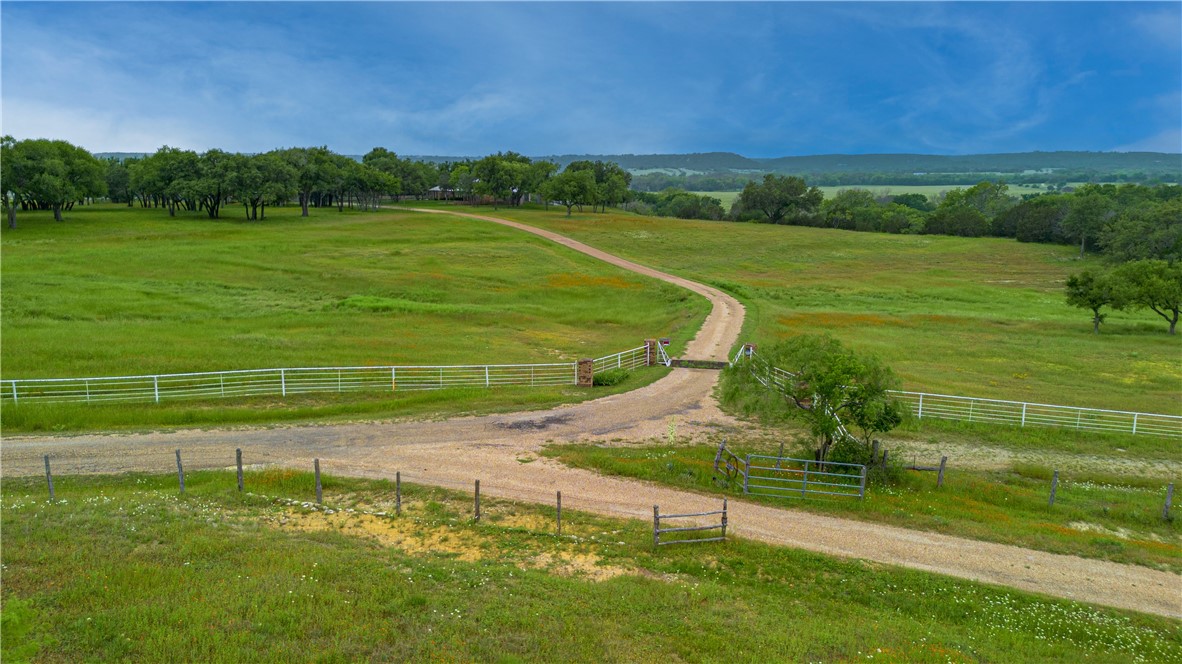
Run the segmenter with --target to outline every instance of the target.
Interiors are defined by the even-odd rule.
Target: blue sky
[[[94,151],[152,151],[161,146],[253,152],[288,146],[325,145],[341,153],[360,154],[380,145],[402,154],[475,156],[508,149],[531,155],[732,151],[754,157],[831,153],[969,153],[1041,150],[1125,150],[1182,151],[1182,3],[398,3],[27,3],[0,2],[0,105],[3,132],[19,138],[63,138]]]

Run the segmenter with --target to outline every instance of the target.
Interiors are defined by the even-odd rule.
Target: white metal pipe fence
[[[538,364],[289,368],[110,377],[10,380],[0,381],[0,402],[9,404],[46,403],[158,402],[168,400],[224,398],[247,396],[282,396],[322,392],[423,390],[461,387],[486,388],[505,386],[552,386],[577,384],[577,362]],[[643,346],[593,360],[596,372],[616,367],[631,369],[644,365],[644,350]]]
[[[902,391],[894,391],[893,395],[908,406],[916,417],[974,422],[997,423],[1021,426],[1051,426],[1087,430],[1182,438],[1182,417],[1160,414],[1087,408]]]
[[[639,367],[646,366],[646,355],[644,345],[636,348],[624,351],[593,360],[593,371],[597,373],[613,369],[623,369],[630,370]]]
[[[925,418],[1025,426],[1042,426],[1061,427],[1082,430],[1182,438],[1182,416],[1078,407],[892,390],[891,394],[909,407],[912,414],[921,419]],[[757,379],[766,386],[772,383],[781,388],[794,375],[753,356],[752,370]],[[741,352],[736,355],[736,361],[742,357]]]

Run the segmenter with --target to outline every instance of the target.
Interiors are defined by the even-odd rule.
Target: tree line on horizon
[[[621,204],[628,198],[631,175],[616,164],[599,161],[575,161],[560,171],[558,164],[506,151],[478,159],[434,163],[403,158],[379,146],[357,160],[322,147],[296,147],[249,155],[212,149],[202,153],[166,146],[147,156],[100,159],[67,141],[40,139],[16,140],[6,135],[0,143],[0,180],[3,184],[3,203],[10,229],[16,226],[16,210],[52,210],[55,221],[78,203],[103,198],[112,202],[164,209],[173,217],[179,211],[204,213],[211,219],[219,219],[226,203],[242,205],[246,220],[265,219],[266,207],[298,202],[305,217],[311,208],[376,209],[384,199],[408,197],[421,200],[427,197],[518,206],[530,196],[565,205],[569,215],[572,207],[602,209]]]

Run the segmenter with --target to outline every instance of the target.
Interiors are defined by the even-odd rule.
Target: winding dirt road
[[[511,499],[550,503],[559,489],[567,507],[614,516],[651,518],[652,504],[671,512],[695,512],[716,508],[717,498],[568,468],[536,455],[547,442],[637,440],[662,437],[673,422],[680,438],[743,426],[721,412],[712,396],[717,371],[680,369],[640,390],[540,412],[421,421],[116,435],[5,438],[0,449],[3,476],[42,473],[41,454],[53,454],[57,473],[157,470],[170,467],[174,449],[183,448],[187,464],[196,467],[231,465],[235,448],[241,448],[249,462],[308,468],[315,456],[330,473],[390,478],[397,469],[407,481],[464,489],[480,478],[483,493]],[[730,526],[737,536],[825,553],[887,563],[1098,604],[1182,618],[1182,576],[1145,568],[1047,553],[1009,546],[762,506],[732,500]],[[627,261],[552,232],[494,217],[433,210],[416,210],[499,223],[537,235],[618,266],[681,286],[709,299],[714,307],[684,355],[693,359],[724,360],[738,338],[745,311],[739,302],[722,291]]]

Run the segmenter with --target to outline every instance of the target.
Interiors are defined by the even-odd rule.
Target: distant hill
[[[1132,171],[1144,171],[1182,173],[1182,154],[1143,152],[1079,152],[1061,151],[948,156],[909,154],[823,155],[754,160],[770,171],[786,173],[888,172],[907,173],[1000,173],[1051,172],[1062,170],[1087,170],[1107,172]]]
[[[771,172],[785,174],[840,173],[956,174],[967,173],[991,174],[1053,172],[1064,170],[1105,172],[1109,173],[1138,171],[1182,175],[1182,154],[1147,152],[1095,152],[1060,151],[948,156],[916,154],[813,155],[772,158],[750,158],[726,152],[684,154],[622,155],[568,155],[541,157],[564,165],[576,160],[595,160],[612,161],[633,172],[665,170],[682,174]]]
[[[727,152],[696,152],[686,155],[553,155],[533,157],[558,163],[560,168],[576,160],[615,162],[637,175],[659,172],[671,176],[735,175],[751,176],[773,172],[788,175],[816,175],[861,174],[923,176],[958,175],[996,175],[1079,174],[1135,176],[1131,180],[1148,180],[1155,177],[1168,182],[1182,181],[1182,155],[1168,152],[1093,152],[1060,151],[1056,152],[1016,152],[994,155],[817,155],[794,157],[754,158]],[[437,163],[462,161],[470,157],[413,155],[414,160]],[[97,156],[122,158],[143,156],[143,152],[98,152]],[[360,162],[362,157],[349,155]]]

